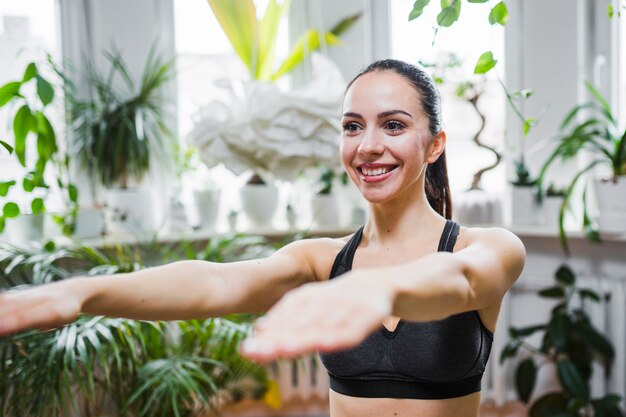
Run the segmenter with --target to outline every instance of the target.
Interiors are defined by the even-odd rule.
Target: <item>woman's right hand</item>
[[[80,294],[74,287],[79,285],[79,279],[72,279],[56,283],[0,293],[0,337],[27,329],[49,329],[61,326],[75,320],[81,311],[82,301]]]

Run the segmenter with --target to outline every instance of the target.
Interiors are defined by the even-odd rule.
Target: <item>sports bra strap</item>
[[[452,252],[458,235],[460,231],[460,225],[452,220],[448,219],[446,222],[442,235],[441,235],[438,247],[438,251],[443,251]]]

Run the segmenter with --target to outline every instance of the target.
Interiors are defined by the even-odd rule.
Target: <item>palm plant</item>
[[[564,199],[559,212],[559,231],[561,244],[566,253],[569,253],[567,241],[563,223],[565,212],[569,206],[572,194],[577,184],[590,171],[599,165],[609,165],[612,175],[612,181],[616,183],[618,176],[626,176],[626,130],[620,131],[617,119],[607,101],[593,85],[586,81],[585,86],[593,97],[594,101],[575,106],[567,115],[563,121],[560,128],[561,134],[557,137],[558,142],[557,146],[544,163],[537,180],[538,192],[538,199],[542,196],[542,183],[548,170],[556,160],[566,161],[576,157],[581,151],[587,151],[591,157],[591,161],[585,166],[577,171],[567,188]],[[589,239],[596,242],[600,240],[597,230],[593,226],[588,213],[587,202],[587,185],[585,185],[582,198],[583,208],[583,228]],[[583,109],[590,109],[590,115],[576,125],[572,123]]]
[[[267,377],[265,369],[242,358],[236,350],[243,338],[247,336],[254,315],[233,315],[222,318],[173,322],[168,324],[81,315],[77,321],[62,328],[46,332],[30,331],[0,340],[0,416],[35,415],[64,416],[79,410],[86,416],[101,414],[108,404],[121,416],[195,416],[218,409],[224,403],[238,401],[246,397],[259,398],[267,388]],[[0,246],[0,286],[8,290],[19,285],[32,285],[69,278],[73,271],[83,271],[84,275],[110,274],[143,268],[142,259],[136,249],[117,247],[115,260],[99,250],[85,246],[58,248],[49,243],[39,248],[23,249],[4,244]],[[269,249],[263,242],[243,236],[211,240],[201,252],[188,249],[180,256],[196,259],[232,259],[237,256],[247,256],[246,246]],[[169,256],[174,257],[176,253],[170,250]]]
[[[127,65],[118,51],[103,52],[110,64],[110,69],[106,75],[96,70],[92,64],[88,65],[88,77],[95,95],[93,99],[83,100],[78,98],[76,89],[68,75],[64,74],[73,142],[72,151],[80,162],[90,173],[93,181],[108,187],[116,185],[126,189],[131,178],[139,182],[148,170],[152,159],[157,159],[166,166],[169,159],[172,133],[167,126],[167,116],[164,110],[164,100],[161,94],[163,87],[173,78],[173,62],[157,58],[153,49],[148,56],[138,87],[130,73]],[[112,86],[119,76],[128,92],[120,93]]]
[[[339,36],[347,30],[358,18],[359,14],[351,16],[340,21],[331,31],[323,33],[314,29],[309,29],[301,35],[290,53],[277,69],[274,69],[274,57],[276,41],[280,19],[286,14],[290,5],[290,0],[284,0],[280,3],[276,0],[269,1],[263,17],[258,20],[256,8],[252,0],[242,0],[234,2],[229,0],[207,0],[219,23],[234,49],[248,70],[251,78],[257,80],[274,81],[286,74],[302,62],[307,55],[325,45],[336,45],[340,43]]]

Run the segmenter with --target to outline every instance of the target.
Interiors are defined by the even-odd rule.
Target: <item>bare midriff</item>
[[[330,417],[448,417],[477,417],[480,400],[480,391],[461,397],[439,400],[404,399],[382,398],[364,398],[347,396],[329,389],[330,411]]]

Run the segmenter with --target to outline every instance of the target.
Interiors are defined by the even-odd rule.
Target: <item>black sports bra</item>
[[[476,310],[454,315],[442,320],[426,322],[399,321],[395,330],[391,332],[382,325],[379,330],[372,333],[358,346],[346,350],[330,353],[320,353],[321,359],[329,374],[331,389],[336,392],[355,397],[384,398],[441,399],[463,396],[480,390],[482,377],[491,349],[493,335],[483,324]],[[340,275],[351,269],[354,255],[362,236],[362,226],[339,253],[332,267],[330,279]],[[460,228],[457,223],[448,220],[440,239],[438,251],[452,251]]]

